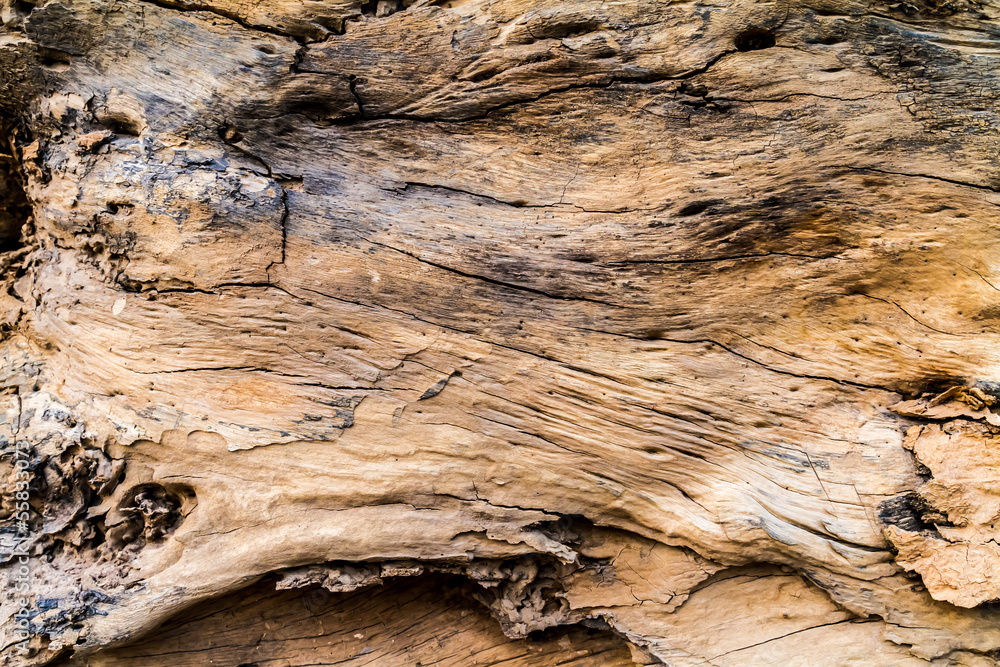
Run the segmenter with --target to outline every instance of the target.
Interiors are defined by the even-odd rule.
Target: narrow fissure
[[[11,121],[0,120],[0,253],[10,252],[19,248],[21,244],[22,230],[31,217],[31,208],[26,195],[24,177],[20,167],[15,139],[15,126]]]

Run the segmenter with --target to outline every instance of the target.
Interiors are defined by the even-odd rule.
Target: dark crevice
[[[25,179],[20,167],[14,137],[15,132],[13,124],[0,120],[0,253],[10,252],[19,249],[22,245],[22,231],[31,219],[31,209],[25,190]]]
[[[243,134],[232,124],[227,123],[219,128],[218,133],[221,139],[228,144],[232,144],[240,142],[243,138]]]
[[[888,499],[880,504],[878,510],[878,518],[882,524],[895,526],[906,532],[918,532],[944,539],[939,532],[939,527],[951,527],[955,525],[949,521],[946,515],[929,505],[925,499],[916,492],[911,492]]]
[[[739,261],[770,258],[775,257],[786,257],[798,259],[821,260],[832,259],[843,260],[836,255],[813,255],[797,253],[777,252],[766,252],[737,255],[713,257],[668,259],[632,259],[608,263],[614,266],[622,266],[646,264],[660,265],[677,264],[697,264],[730,261]]]
[[[357,103],[358,107],[358,118],[362,120],[366,119],[366,116],[363,102],[357,90],[358,81],[356,75],[350,75],[349,80],[349,88]]]
[[[56,71],[64,71],[68,70],[72,63],[72,56],[67,52],[56,49],[43,47],[38,47],[37,51],[39,59],[39,64],[46,69]]]
[[[734,41],[734,45],[738,51],[745,52],[770,48],[775,46],[776,42],[775,36],[773,32],[763,28],[755,27],[751,27],[737,35]]]
[[[172,484],[167,487],[160,484],[151,483],[141,485],[129,491],[120,503],[118,510],[121,520],[113,525],[109,525],[106,538],[112,553],[119,552],[133,542],[151,543],[161,541],[178,527],[183,519],[182,509],[185,503],[190,504],[194,502],[195,494],[193,488],[180,484]]]
[[[531,204],[521,200],[508,201],[484,194],[461,189],[439,184],[425,183],[410,181],[404,183],[402,188],[394,190],[396,192],[406,192],[411,189],[416,189],[420,188],[444,191],[480,199],[496,203],[505,206],[516,208],[549,208],[560,205],[558,203],[550,204]]]
[[[991,192],[1000,192],[998,188],[983,184],[973,183],[936,175],[891,171],[873,167],[860,167],[848,165],[833,165],[833,167],[858,172],[871,172],[883,174],[914,178],[921,178],[935,180],[956,185],[968,187]]]
[[[406,9],[414,3],[414,0],[369,0],[360,7],[361,15],[365,17],[378,18],[386,17]]]
[[[143,120],[134,114],[119,111],[117,112],[103,112],[95,115],[102,124],[116,135],[126,137],[138,137],[142,134],[143,128]]]
[[[281,245],[281,257],[280,261],[273,261],[266,267],[265,272],[269,286],[274,282],[271,277],[271,269],[277,264],[284,264],[286,260],[287,236],[287,224],[290,213],[290,209],[288,201],[288,189],[280,181],[276,181],[281,189],[281,198],[283,210],[281,218],[279,222],[282,236]]]
[[[697,215],[704,212],[714,205],[721,203],[721,200],[708,200],[689,203],[679,210],[677,214],[678,217],[688,217]]]

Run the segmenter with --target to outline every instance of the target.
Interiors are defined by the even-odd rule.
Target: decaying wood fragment
[[[0,424],[0,661],[5,665],[628,665],[994,665],[1000,654],[1000,166],[1000,6],[993,0],[600,1],[596,0],[0,0],[0,349],[4,415]]]

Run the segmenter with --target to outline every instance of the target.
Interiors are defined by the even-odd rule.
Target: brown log
[[[993,0],[598,1],[594,0],[0,0],[0,377],[5,411],[0,428],[0,665],[323,665],[994,665],[1000,652],[1000,142],[1000,6]]]

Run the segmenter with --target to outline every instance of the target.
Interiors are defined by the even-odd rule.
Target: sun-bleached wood
[[[815,0],[694,2],[563,0],[273,0],[0,0],[0,42],[0,233],[3,418],[2,536],[16,533],[17,443],[30,453],[32,480],[29,531],[34,608],[30,658],[15,643],[14,561],[2,569],[3,664],[147,664],[139,647],[183,635],[196,644],[213,637],[184,619],[246,589],[258,597],[235,644],[253,646],[269,613],[284,619],[293,589],[327,590],[377,609],[445,577],[490,612],[498,625],[462,629],[438,600],[419,603],[464,645],[516,657],[534,631],[545,666],[589,649],[648,665],[990,665],[1000,649],[997,438],[1000,431],[1000,256],[997,77],[1000,6],[989,2]],[[382,665],[422,643],[433,624],[386,621]],[[269,657],[289,666],[350,658],[290,643]],[[321,636],[347,636],[336,611]]]

